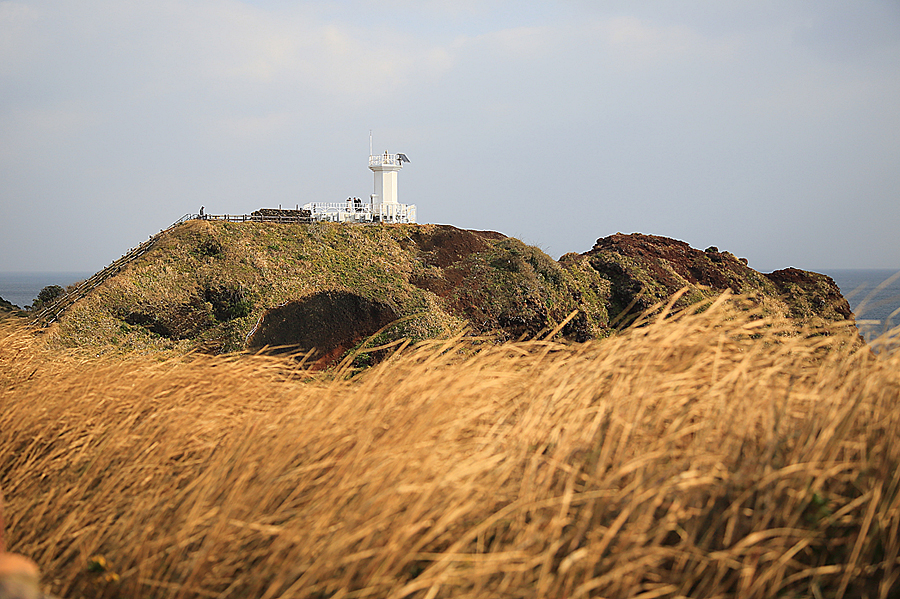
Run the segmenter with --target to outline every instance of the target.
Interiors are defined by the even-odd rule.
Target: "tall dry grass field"
[[[550,597],[892,597],[900,593],[900,476],[900,358],[897,353],[872,354],[838,329],[828,335],[796,334],[785,323],[760,319],[721,300],[701,313],[672,315],[599,342],[569,346],[547,341],[475,346],[460,338],[404,350],[358,376],[310,375],[286,361],[259,357],[199,357],[159,363],[146,358],[88,359],[46,351],[42,340],[18,329],[4,330],[0,347],[0,479],[6,499],[6,537],[9,547],[40,562],[48,590],[63,597]]]

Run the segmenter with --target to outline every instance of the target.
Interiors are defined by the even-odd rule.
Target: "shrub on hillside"
[[[38,294],[36,298],[33,302],[30,309],[33,311],[37,311],[50,304],[65,293],[65,289],[58,285],[50,285],[44,287]]]

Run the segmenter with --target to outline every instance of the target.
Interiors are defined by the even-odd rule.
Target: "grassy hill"
[[[48,590],[60,596],[93,599],[153,597],[529,597],[895,597],[900,589],[900,409],[900,367],[895,332],[879,354],[859,345],[846,303],[828,277],[791,268],[763,275],[726,251],[695,249],[675,240],[639,234],[604,237],[589,251],[555,260],[511,237],[436,225],[362,226],[208,222],[186,222],[158,236],[73,305],[42,336],[9,318],[0,327],[0,485],[6,498],[0,543],[38,561]],[[373,333],[379,358],[323,370],[282,355],[205,355],[282,343],[311,353],[316,366],[330,365]],[[485,344],[482,337],[453,333],[464,327],[506,342]]]
[[[348,294],[386,306],[399,321],[384,333],[384,337],[418,340],[447,334],[467,324],[478,331],[497,331],[508,336],[531,334],[558,324],[575,308],[584,311],[579,323],[587,336],[601,336],[608,319],[599,299],[608,293],[608,282],[575,269],[566,269],[535,248],[496,233],[463,231],[452,227],[431,225],[353,226],[327,223],[311,224],[230,223],[192,220],[163,235],[152,249],[69,310],[61,320],[57,338],[65,346],[129,350],[199,348],[212,353],[245,349],[251,332],[266,311],[319,294]],[[373,332],[362,325],[354,338],[343,340],[346,346]],[[340,326],[319,314],[322,327]]]
[[[308,353],[323,364],[331,363],[375,333],[372,344],[445,337],[463,328],[503,340],[537,336],[557,329],[560,336],[575,341],[600,338],[684,289],[675,307],[718,295],[727,288],[752,296],[773,315],[790,315],[803,322],[817,319],[831,321],[852,317],[834,282],[823,276],[792,269],[763,276],[727,252],[695,250],[682,242],[648,235],[618,235],[600,240],[591,251],[554,260],[538,249],[495,232],[469,231],[445,225],[405,225],[371,226],[328,223],[304,224],[244,223],[192,220],[164,232],[134,260],[66,311],[54,333],[60,346],[85,348],[93,352],[163,351],[220,353],[276,346]]]

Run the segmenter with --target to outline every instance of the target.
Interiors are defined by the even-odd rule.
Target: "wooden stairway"
[[[46,327],[58,320],[63,313],[76,302],[83,298],[90,292],[111,277],[119,273],[125,266],[144,255],[153,248],[159,237],[166,232],[188,220],[196,218],[194,214],[187,214],[174,223],[131,250],[118,259],[54,300],[38,312],[30,323],[32,327]]]

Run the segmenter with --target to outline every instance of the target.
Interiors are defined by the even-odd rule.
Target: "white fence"
[[[393,203],[365,203],[349,201],[334,203],[308,203],[302,206],[304,210],[310,210],[312,221],[351,222],[372,223],[376,222],[387,223],[416,223],[416,206]]]

